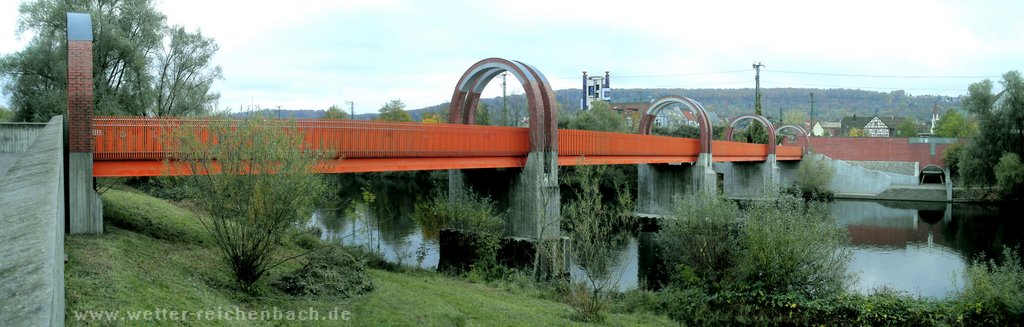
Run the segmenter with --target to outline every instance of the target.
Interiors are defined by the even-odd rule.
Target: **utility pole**
[[[507,72],[503,72],[502,74],[502,125],[508,126],[508,115],[507,111],[506,90],[506,82]]]
[[[815,101],[814,98],[814,94],[812,91],[810,94],[810,120],[813,121],[814,119],[814,105]]]
[[[350,105],[350,119],[355,120],[354,109],[354,102],[352,101],[346,101],[346,103]]]
[[[765,67],[760,62],[756,62],[751,66],[756,70],[755,81],[755,115],[762,115],[761,97],[760,86],[760,71],[761,67]]]
[[[280,105],[278,105],[276,106],[278,110],[277,111],[277,118],[280,119],[281,117],[281,110],[282,106]]]

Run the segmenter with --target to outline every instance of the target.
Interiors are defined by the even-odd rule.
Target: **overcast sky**
[[[180,24],[215,38],[220,47],[215,61],[223,67],[225,79],[214,86],[222,94],[220,108],[256,104],[266,108],[319,109],[353,100],[357,113],[374,112],[389,99],[401,98],[411,110],[448,101],[459,77],[476,61],[493,56],[517,60],[533,65],[549,78],[555,89],[579,88],[581,71],[600,73],[611,71],[613,88],[744,88],[753,86],[753,61],[763,62],[762,87],[856,88],[883,91],[902,89],[912,94],[960,95],[966,93],[967,85],[987,77],[996,79],[1008,70],[1024,70],[1024,1],[755,1],[657,1],[631,0],[602,5],[602,1],[445,1],[365,0],[323,1],[294,0],[260,1],[165,0],[159,4],[171,24]],[[18,0],[5,0],[0,3],[0,55],[19,50],[28,40],[15,37]],[[491,82],[484,96],[500,95],[500,82]],[[509,92],[522,92],[520,86],[510,81]]]

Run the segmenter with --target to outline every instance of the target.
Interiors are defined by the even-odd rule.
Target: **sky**
[[[518,1],[307,0],[263,1],[164,0],[157,5],[172,23],[214,38],[220,47],[214,61],[223,68],[224,78],[213,86],[222,95],[218,107],[235,109],[256,105],[263,108],[320,109],[353,101],[356,113],[376,112],[389,99],[401,99],[411,110],[449,101],[458,78],[474,63],[490,56],[522,61],[539,69],[557,89],[581,87],[581,71],[600,74],[610,70],[614,98],[614,88],[751,88],[754,84],[753,62],[762,62],[761,85],[765,88],[854,88],[878,91],[904,90],[911,94],[962,95],[969,84],[988,78],[995,80],[1009,70],[1024,71],[1024,1],[676,1],[621,0],[610,4],[599,1],[524,0]],[[27,35],[17,36],[18,0],[0,2],[0,54],[16,53],[28,40]],[[501,95],[500,81],[491,81],[483,97]],[[508,93],[522,93],[522,87],[510,79]]]

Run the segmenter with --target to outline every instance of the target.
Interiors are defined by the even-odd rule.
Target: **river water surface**
[[[838,223],[847,229],[853,254],[848,270],[858,278],[851,289],[865,294],[882,287],[925,297],[943,297],[962,287],[962,272],[971,260],[980,256],[1000,252],[1004,246],[1021,246],[1024,220],[1018,217],[1019,210],[1006,206],[990,206],[919,202],[838,200],[828,204]],[[323,240],[350,245],[361,245],[378,252],[391,262],[428,269],[436,268],[439,259],[436,235],[426,235],[413,219],[414,204],[427,198],[432,186],[423,184],[376,183],[362,188],[372,191],[375,198],[368,202],[359,191],[348,195],[338,207],[318,210],[313,214],[313,223],[321,227]],[[619,290],[636,289],[644,278],[644,259],[652,250],[644,235],[636,235],[617,248],[615,283]],[[574,265],[571,270],[575,279],[585,279],[584,273]]]

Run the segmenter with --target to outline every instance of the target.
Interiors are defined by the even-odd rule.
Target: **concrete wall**
[[[91,153],[70,152],[68,163],[68,183],[67,187],[69,210],[69,230],[71,234],[100,234],[103,230],[102,200],[94,188],[93,177],[93,162]]]
[[[850,164],[862,167],[870,170],[905,175],[918,176],[920,172],[921,167],[919,162],[880,161],[868,161],[846,160],[842,160]]]
[[[29,147],[43,128],[48,124],[44,123],[0,123],[0,153],[21,153],[27,151]]]
[[[835,174],[832,180],[826,187],[840,196],[845,194],[862,195],[877,195],[887,190],[895,184],[914,185],[918,183],[915,176],[882,172],[871,170],[858,166],[847,163],[841,160],[834,160],[820,154],[809,154],[804,157],[804,160],[825,160],[829,162],[835,170]]]
[[[0,176],[0,257],[0,317],[4,324],[63,326],[65,310],[64,277],[64,219],[63,150],[62,120],[59,116],[53,118],[35,139],[32,145],[16,159],[5,175]]]

